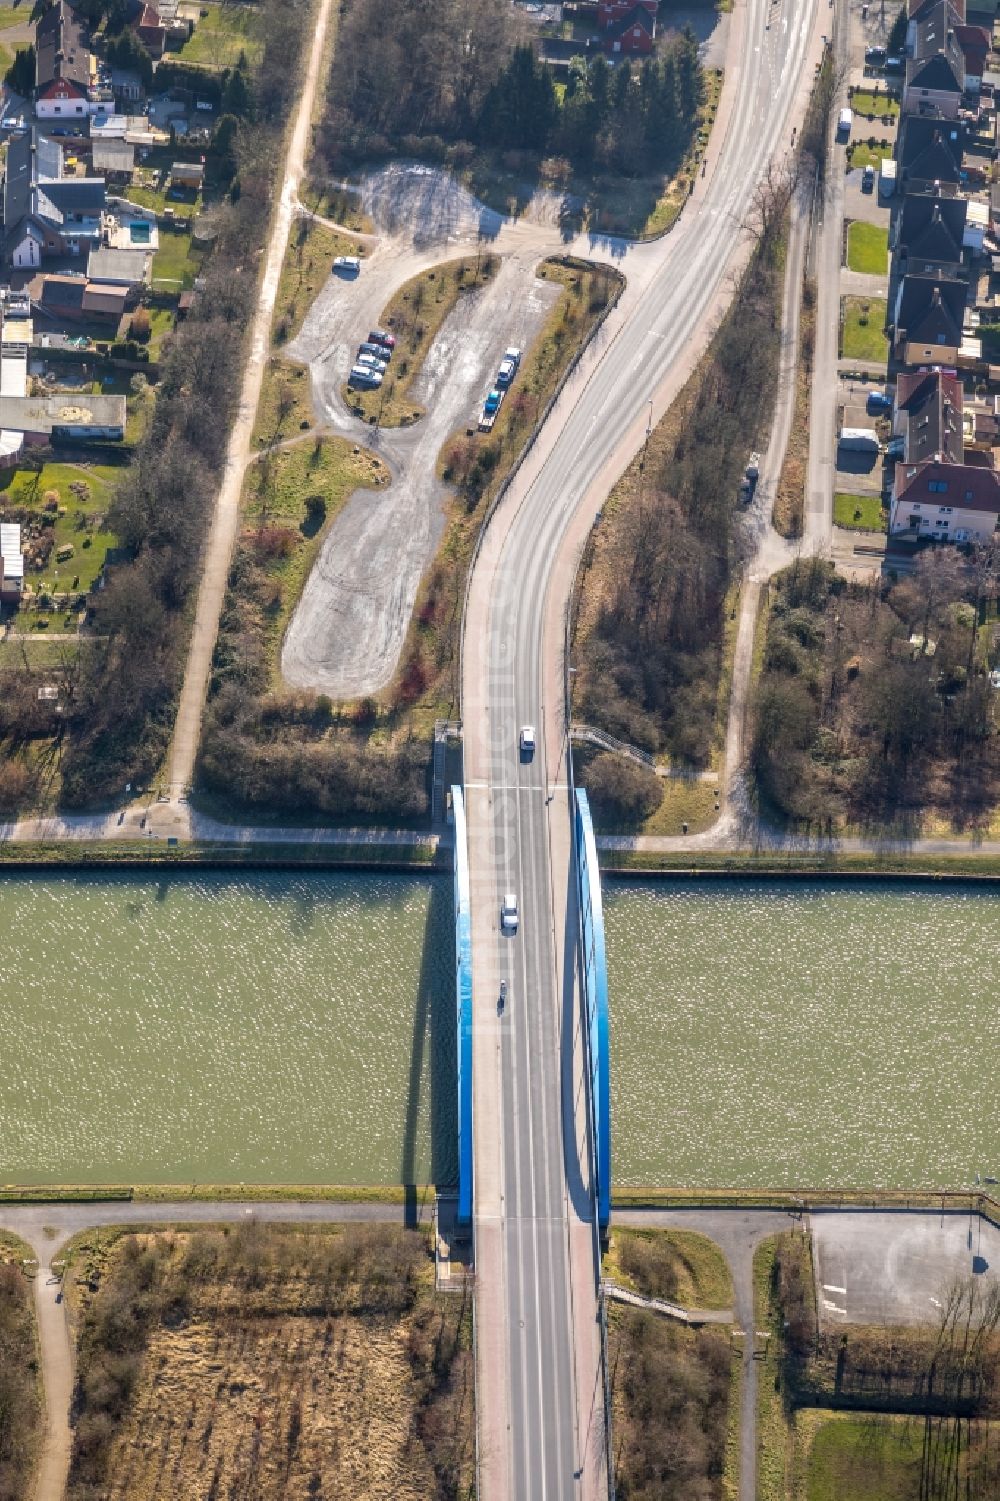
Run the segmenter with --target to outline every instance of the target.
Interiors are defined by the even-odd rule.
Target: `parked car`
[[[513,362],[515,369],[519,368],[522,357],[522,352],[520,348],[514,347],[509,347],[504,352],[504,361],[509,360]]]
[[[872,66],[878,67],[885,64],[887,57],[887,51],[885,47],[875,45],[865,49],[865,62]]]
[[[866,404],[867,410],[870,415],[881,414],[892,410],[893,402],[892,397],[887,393],[880,390],[872,390],[867,393]]]
[[[390,350],[394,350],[396,343],[396,338],[390,333],[386,331],[376,329],[369,332],[368,337],[368,343],[381,345]]]
[[[497,386],[501,388],[506,388],[510,386],[517,372],[517,366],[514,361],[505,357],[499,366],[496,379]]]
[[[502,932],[513,934],[517,932],[519,919],[517,898],[515,894],[505,894],[501,903],[500,922]]]
[[[875,171],[873,165],[869,164],[864,167],[862,177],[862,191],[868,193],[873,192],[875,181]]]
[[[852,109],[848,107],[844,107],[839,111],[837,130],[837,135],[839,139],[847,139],[850,135],[853,123],[853,113]]]
[[[383,377],[382,372],[369,366],[355,365],[349,373],[348,382],[349,386],[365,389],[377,389],[382,383]]]
[[[371,356],[377,359],[384,364],[388,364],[391,358],[392,353],[391,349],[371,341],[367,341],[362,343],[359,347],[359,355],[363,354]]]
[[[356,366],[373,369],[383,376],[387,368],[387,362],[367,353],[359,353],[355,362]]]
[[[519,747],[522,757],[527,760],[532,759],[536,746],[536,737],[534,725],[526,725],[521,728],[519,739]]]
[[[890,439],[886,446],[885,453],[886,458],[892,460],[899,460],[903,459],[905,451],[905,440],[902,435],[898,435]]]
[[[334,273],[342,273],[346,275],[358,275],[361,268],[360,258],[351,256],[338,256],[334,259],[332,269]]]

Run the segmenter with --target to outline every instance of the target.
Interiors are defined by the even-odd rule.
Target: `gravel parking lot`
[[[374,323],[391,292],[381,285],[375,295],[364,285],[366,265],[356,283],[341,283],[322,292],[293,351],[310,361],[315,403],[332,425],[377,448],[390,466],[394,481],[387,491],[356,491],[332,525],[288,629],[282,651],[282,674],[290,684],[346,699],[377,693],[392,679],[403,646],[421,575],[434,553],[443,529],[446,488],[436,476],[438,453],[454,429],[474,423],[505,346],[529,347],[559,292],[558,285],[533,276],[538,256],[514,253],[503,260],[493,280],[477,292],[464,294],[439,331],[411,391],[427,414],[411,428],[371,431],[348,413],[338,392],[355,344]],[[325,349],[316,354],[322,329],[326,336]]]

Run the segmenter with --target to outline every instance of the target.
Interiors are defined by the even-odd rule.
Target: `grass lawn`
[[[0,506],[4,511],[27,510],[39,537],[52,534],[52,546],[41,570],[28,565],[24,582],[38,593],[86,593],[100,573],[108,547],[114,546],[116,539],[101,526],[114,485],[121,471],[113,466],[80,466],[49,462],[39,470],[17,469],[0,495]],[[45,512],[46,495],[58,496],[59,512]],[[58,550],[72,546],[73,556],[60,562],[57,557]],[[86,493],[77,493],[70,487],[75,484],[86,485]],[[31,543],[30,530],[22,532],[24,542]],[[43,519],[54,518],[53,526],[43,525]]]
[[[848,156],[849,167],[856,169],[861,169],[869,165],[878,170],[883,159],[893,155],[891,143],[884,140],[873,147],[864,142],[859,141],[852,144],[849,149]]]
[[[818,1412],[809,1415],[813,1421],[802,1425],[803,1430],[813,1428],[806,1464],[805,1501],[835,1501],[849,1495],[853,1501],[915,1501],[919,1495],[923,1433],[922,1421],[865,1414]]]
[[[308,369],[272,355],[266,367],[255,422],[254,441],[260,446],[288,438],[312,425],[314,418]]]
[[[373,222],[360,206],[360,198],[357,192],[310,178],[302,187],[299,197],[303,205],[313,212],[340,225],[349,230],[361,233],[371,233],[374,229]]]
[[[733,1304],[733,1287],[728,1267],[720,1248],[706,1236],[691,1231],[615,1229],[605,1262],[605,1272],[620,1283],[644,1295],[674,1302],[683,1307],[706,1310],[731,1308]]]
[[[242,5],[230,6],[213,3],[203,6],[193,34],[176,55],[183,61],[218,69],[235,65],[243,52],[251,65],[258,61],[263,51],[263,40],[260,30],[260,17],[254,8]]]
[[[333,258],[340,255],[365,256],[366,248],[351,236],[332,231],[301,215],[294,223],[284,261],[276,298],[273,325],[273,343],[278,346],[285,344],[296,336],[309,309],[331,274]]]
[[[496,267],[495,259],[488,253],[480,257],[461,258],[426,270],[402,286],[382,311],[378,320],[379,327],[394,331],[398,343],[381,387],[377,390],[359,391],[343,387],[344,400],[356,415],[369,419],[377,416],[380,427],[392,427],[405,425],[420,418],[423,409],[409,399],[409,389],[445,319],[464,293],[473,291],[491,278]]]
[[[153,282],[163,284],[165,290],[179,291],[191,288],[200,265],[201,253],[193,251],[191,234],[166,229],[161,231],[159,248],[154,254],[152,272]]]
[[[876,532],[885,532],[887,524],[887,514],[879,496],[836,492],[834,499],[834,521],[837,526],[848,529]]]
[[[27,3],[16,8],[11,5],[0,5],[0,31],[28,24],[31,8]]]
[[[147,309],[150,319],[150,331],[149,346],[151,358],[155,360],[159,355],[163,341],[172,330],[175,324],[175,310],[171,308],[159,307],[151,307]]]
[[[879,298],[864,299],[855,297],[843,298],[842,309],[842,354],[845,359],[866,361],[872,364],[886,364],[888,357],[889,346],[884,330],[886,314],[886,300]]]
[[[850,104],[854,112],[863,116],[873,116],[880,117],[885,115],[898,116],[900,109],[899,98],[881,91],[864,90],[858,89],[851,96]]]
[[[850,269],[857,272],[878,275],[886,274],[888,267],[888,232],[885,228],[862,221],[854,221],[849,224],[847,238],[847,264]]]

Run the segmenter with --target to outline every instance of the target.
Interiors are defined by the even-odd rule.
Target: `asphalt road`
[[[496,521],[473,580],[466,623],[464,714],[476,981],[476,1234],[482,1487],[485,1498],[598,1496],[604,1483],[602,1418],[595,1352],[597,1274],[580,1082],[578,1008],[574,994],[574,914],[570,892],[570,805],[565,780],[562,670],[556,661],[574,568],[559,570],[558,559],[642,441],[644,409],[655,410],[726,296],[726,278],[749,216],[753,189],[767,163],[787,149],[815,11],[805,0],[752,0],[734,16],[743,38],[731,108],[717,126],[719,158],[704,191],[695,194],[675,230],[658,247],[648,276],[626,296],[587,377],[562,403]],[[499,933],[499,901],[506,890],[519,895],[522,927],[514,939]],[[537,759],[522,765],[517,754],[517,726],[531,722],[543,731]],[[507,979],[510,999],[503,1019],[491,1020],[499,980]]]

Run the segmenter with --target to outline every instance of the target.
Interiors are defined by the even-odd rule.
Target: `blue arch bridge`
[[[590,1122],[598,1224],[603,1235],[609,1226],[611,1175],[609,1020],[604,920],[595,836],[586,792],[578,787],[575,791],[573,854],[579,923],[578,980],[584,1018],[588,1069]],[[473,1158],[474,1091],[473,1086],[473,994],[471,905],[467,837],[463,789],[456,785],[451,788],[454,817],[454,886],[456,958],[458,1131],[458,1224],[467,1225],[472,1221],[474,1201]]]

